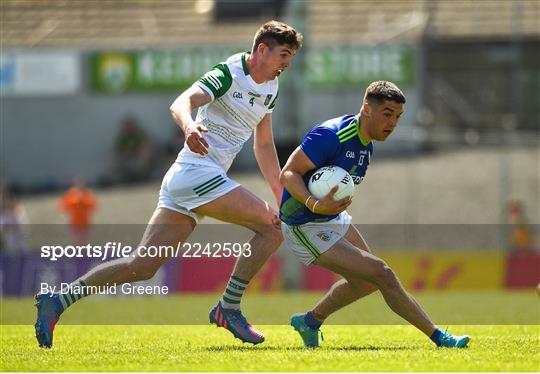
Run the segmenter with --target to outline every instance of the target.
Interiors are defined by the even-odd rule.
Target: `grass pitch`
[[[410,326],[351,326],[333,325],[324,327],[325,339],[322,348],[315,350],[303,349],[298,335],[288,326],[260,326],[267,337],[266,343],[256,346],[247,345],[233,339],[227,331],[209,326],[58,326],[54,348],[47,350],[38,348],[34,338],[32,326],[2,326],[2,371],[210,371],[396,371],[539,371],[538,326],[455,326],[452,330],[460,333],[467,332],[473,336],[470,348],[461,350],[435,348],[431,342]]]
[[[450,325],[449,330],[457,334],[467,333],[473,337],[469,349],[438,349],[421,333],[409,325],[323,325],[324,340],[319,350],[304,349],[297,333],[289,325],[257,325],[266,336],[266,342],[257,346],[243,344],[226,331],[209,325],[88,325],[60,323],[55,331],[54,347],[49,350],[39,348],[33,336],[33,323],[16,324],[5,315],[18,309],[20,318],[33,317],[34,313],[31,299],[2,300],[3,323],[0,327],[1,371],[199,371],[394,371],[475,371],[536,372],[540,370],[539,324],[503,325]],[[282,296],[271,296],[275,308],[259,310],[256,305],[269,298],[249,294],[249,315],[268,314],[274,310],[298,308],[290,303],[303,299],[302,305],[317,299],[320,295]],[[133,301],[140,304],[141,300],[110,298],[83,306],[85,301],[72,307],[82,309],[102,308],[103,304],[109,305],[108,312],[114,313],[123,308],[130,308]],[[360,314],[372,307],[369,298],[342,312],[345,314]],[[201,298],[189,298],[191,305],[194,299],[210,305],[217,297],[213,295]],[[176,308],[162,313],[191,313],[181,308]],[[443,303],[447,296],[433,296],[434,302]],[[171,297],[173,303],[185,302],[184,297]],[[419,297],[421,303],[429,304],[429,297]],[[538,315],[538,305],[535,301],[532,313]],[[452,295],[452,305],[458,296]]]

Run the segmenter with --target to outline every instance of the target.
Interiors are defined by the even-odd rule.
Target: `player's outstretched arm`
[[[307,172],[316,168],[316,166],[309,158],[300,147],[297,147],[289,158],[280,175],[280,180],[283,185],[291,194],[295,199],[304,203],[308,209],[315,213],[329,215],[337,214],[345,210],[351,201],[348,197],[334,202],[333,196],[336,192],[338,188],[337,186],[332,189],[327,196],[322,199],[318,200],[311,195],[304,182],[303,177]]]
[[[280,173],[280,168],[274,141],[272,129],[272,122],[271,115],[269,112],[256,127],[254,137],[254,153],[260,169],[265,179],[270,186],[275,197],[278,207],[280,203],[282,194],[282,186],[279,179]]]
[[[205,126],[194,122],[191,115],[192,111],[211,102],[211,96],[197,85],[195,84],[180,95],[173,103],[170,108],[171,114],[174,120],[182,130],[185,136],[186,142],[191,151],[203,155],[208,154],[208,144],[203,138],[202,133],[208,131]]]

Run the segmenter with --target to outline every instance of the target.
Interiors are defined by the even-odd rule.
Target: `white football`
[[[339,187],[337,191],[334,195],[334,200],[336,201],[348,197],[352,197],[354,194],[354,184],[352,178],[346,170],[338,166],[326,166],[317,170],[309,179],[308,188],[310,192],[316,199],[320,199],[327,195],[334,186],[338,185]]]

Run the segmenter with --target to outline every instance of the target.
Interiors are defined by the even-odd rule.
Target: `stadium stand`
[[[214,1],[194,0],[173,1],[169,0],[113,1],[3,0],[1,4],[2,30],[1,42],[4,47],[73,47],[77,48],[110,47],[132,48],[137,47],[174,47],[180,43],[184,45],[232,43],[249,44],[251,32],[267,17],[237,19],[233,22],[216,22],[212,10]],[[540,36],[540,2],[534,0],[438,1],[417,0],[413,1],[386,1],[313,0],[308,5],[309,24],[312,42],[318,44],[376,44],[390,41],[415,42],[421,38],[426,27],[430,37],[443,38],[469,38],[473,37],[512,38],[516,34],[535,37]]]
[[[95,47],[120,47],[125,48],[174,46],[180,44],[184,46],[193,45],[202,43],[206,45],[237,42],[242,44],[249,43],[252,30],[257,28],[260,22],[256,20],[223,24],[212,24],[212,33],[207,32],[213,20],[211,13],[198,9],[196,1],[77,1],[49,1],[16,0],[2,2],[2,45],[9,47],[53,47],[57,46],[82,48]]]

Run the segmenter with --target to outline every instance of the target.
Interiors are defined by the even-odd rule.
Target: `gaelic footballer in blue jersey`
[[[373,153],[373,140],[384,141],[394,130],[404,110],[405,96],[395,84],[385,81],[378,81],[370,84],[366,91],[359,115],[347,115],[332,119],[316,126],[306,135],[301,144],[291,155],[281,173],[280,180],[285,188],[280,209],[285,246],[291,249],[305,265],[317,264],[344,277],[334,284],[329,292],[309,312],[292,315],[291,324],[301,336],[306,347],[318,347],[319,328],[328,316],[351,303],[378,290],[392,310],[424,333],[438,346],[463,348],[469,343],[469,336],[455,336],[441,330],[435,325],[414,299],[403,287],[396,275],[383,260],[373,255],[359,232],[351,223],[351,216],[345,211],[352,201],[349,197],[334,202],[333,196],[338,187],[333,188],[328,195],[319,200],[310,195],[306,185],[313,172],[323,166],[336,165],[348,170],[358,185],[364,178]]]
[[[305,137],[299,148],[311,161],[315,167],[303,175],[303,180],[306,185],[315,171],[323,166],[336,165],[348,171],[356,185],[361,183],[365,175],[373,153],[373,144],[364,138],[358,129],[359,115],[348,115],[332,119],[314,127]],[[285,189],[283,194],[280,212],[280,219],[288,225],[298,225],[313,221],[324,222],[336,218],[338,214],[322,214],[311,211],[301,202],[292,197],[289,191]]]

